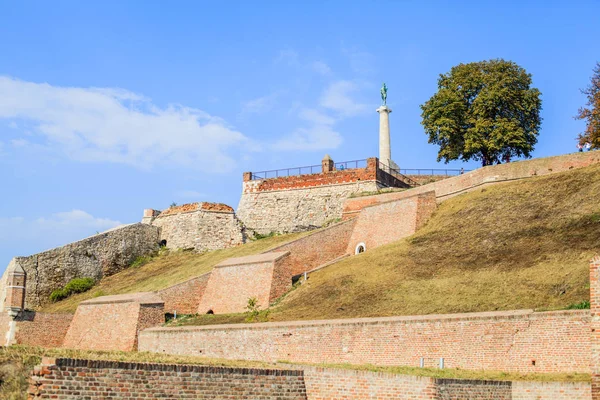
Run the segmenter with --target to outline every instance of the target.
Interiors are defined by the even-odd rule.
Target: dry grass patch
[[[250,242],[246,244],[232,248],[202,253],[175,251],[165,252],[148,260],[144,263],[136,263],[131,267],[109,277],[102,279],[94,288],[87,292],[72,296],[65,300],[43,306],[39,311],[50,312],[74,312],[80,302],[91,298],[108,295],[149,291],[157,291],[206,273],[212,270],[213,266],[228,258],[257,254],[308,234],[308,232],[274,236]]]

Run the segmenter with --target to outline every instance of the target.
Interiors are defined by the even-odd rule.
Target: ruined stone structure
[[[291,175],[265,179],[261,179],[251,172],[244,173],[242,194],[237,211],[238,216],[247,229],[262,234],[274,232],[295,232],[317,228],[329,221],[341,218],[344,200],[355,194],[366,192],[375,192],[382,188],[391,187],[407,188],[411,185],[399,175],[381,169],[377,158],[366,159],[366,168],[356,168],[335,169],[333,161],[327,155],[322,164],[322,172],[300,175]]]
[[[16,300],[9,289],[11,285],[9,277],[15,277],[22,270],[27,276],[25,284],[26,291],[24,308],[35,308],[49,302],[49,297],[52,291],[64,287],[72,278],[89,277],[99,280],[127,268],[137,257],[151,254],[157,250],[159,245],[159,229],[153,226],[137,223],[116,228],[67,245],[29,256],[25,257],[16,257],[11,261],[2,278],[1,301],[2,309],[6,308],[7,302],[12,302]]]
[[[199,252],[221,249],[239,245],[245,243],[245,237],[243,227],[237,218],[232,208],[224,204],[210,203],[205,202],[201,203],[194,203],[171,207],[161,212],[156,210],[148,209],[144,210],[143,223],[160,228],[160,240],[166,242],[166,246],[171,249],[192,249]]]

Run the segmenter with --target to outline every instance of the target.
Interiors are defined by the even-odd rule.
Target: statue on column
[[[384,82],[380,91],[382,100],[382,105],[385,106],[386,106],[387,98],[387,87],[385,83]]]

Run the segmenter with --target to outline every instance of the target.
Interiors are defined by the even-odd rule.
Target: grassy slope
[[[559,309],[589,299],[588,260],[600,250],[600,165],[519,182],[499,184],[453,198],[442,203],[428,224],[412,237],[349,258],[311,275],[308,281],[271,308],[268,320],[276,321],[467,312],[531,308],[540,309]],[[203,316],[180,322],[190,324],[244,322],[241,315]]]
[[[131,267],[119,273],[104,279],[90,291],[76,295],[62,301],[44,306],[40,311],[49,312],[74,312],[80,301],[104,295],[160,290],[208,272],[218,263],[228,258],[257,254],[307,234],[305,233],[297,233],[271,237],[251,242],[244,245],[232,248],[199,254],[188,252],[174,252],[154,257],[147,263],[138,267]]]

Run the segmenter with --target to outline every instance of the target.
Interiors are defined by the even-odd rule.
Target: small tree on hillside
[[[578,112],[574,119],[582,119],[586,120],[586,130],[578,136],[579,143],[583,145],[590,142],[591,147],[596,149],[600,148],[600,62],[598,62],[593,70],[593,73],[590,84],[586,89],[582,89],[581,92],[587,96],[587,107],[581,107]]]
[[[459,65],[439,77],[437,93],[421,106],[422,112],[422,123],[429,138],[429,142],[440,146],[437,159],[447,161],[461,159],[465,161],[472,159],[481,160],[483,166],[510,160],[511,157],[522,156],[529,157],[536,143],[541,123],[541,94],[539,90],[531,87],[531,75],[514,62],[498,59]]]

